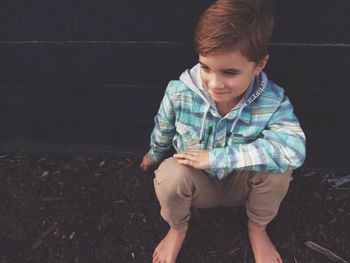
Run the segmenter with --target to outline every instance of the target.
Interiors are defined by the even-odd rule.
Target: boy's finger
[[[184,151],[186,152],[177,153],[173,155],[174,157],[179,158],[185,158],[194,157],[198,155],[194,153],[189,151]]]
[[[192,150],[188,151],[196,154],[197,154],[202,152],[206,150],[200,149],[194,149]]]
[[[191,154],[187,154],[186,153],[185,158],[192,161],[198,161],[198,159],[199,159],[197,155]]]
[[[198,162],[192,160],[186,159],[178,159],[178,162],[181,164],[188,165],[195,168],[197,167]]]

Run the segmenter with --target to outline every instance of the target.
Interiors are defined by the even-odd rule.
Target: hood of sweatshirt
[[[207,90],[203,87],[200,75],[200,65],[198,62],[193,68],[185,70],[180,76],[180,80],[186,84],[189,88],[203,99],[207,106],[205,110],[202,122],[201,129],[201,133],[200,137],[202,138],[204,134],[203,134],[205,122],[208,113],[211,107],[215,109],[218,112],[216,105],[214,101],[209,94]],[[238,109],[238,113],[232,126],[231,131],[232,132],[244,108],[255,100],[262,93],[265,88],[267,84],[267,78],[266,73],[262,72],[257,76],[253,77],[247,89],[239,102],[233,109]]]
[[[203,99],[206,103],[212,107],[217,110],[215,103],[209,94],[207,90],[203,87],[202,82],[200,75],[200,65],[198,62],[193,68],[185,70],[180,76],[180,80],[184,82],[189,88]],[[240,101],[233,109],[244,107],[254,101],[262,92],[266,86],[267,82],[267,78],[266,73],[262,72],[257,76],[252,78],[248,88],[243,95]]]

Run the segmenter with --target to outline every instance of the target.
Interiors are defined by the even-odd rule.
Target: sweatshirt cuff
[[[233,172],[234,169],[227,163],[227,158],[226,154],[227,154],[224,148],[216,148],[209,150],[209,162],[210,168],[215,174],[217,178],[221,180]]]
[[[156,162],[158,162],[162,159],[163,155],[162,153],[157,153],[152,149],[150,149],[148,153],[150,159]]]

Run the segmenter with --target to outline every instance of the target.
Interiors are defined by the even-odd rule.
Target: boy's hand
[[[187,150],[189,151],[185,151],[178,153],[174,154],[174,156],[180,164],[188,165],[197,169],[208,169],[210,168],[209,159],[209,151],[207,150]]]
[[[145,154],[142,161],[140,165],[140,168],[144,170],[145,171],[152,167],[156,165],[157,162],[152,160],[149,156],[148,154],[149,153]]]

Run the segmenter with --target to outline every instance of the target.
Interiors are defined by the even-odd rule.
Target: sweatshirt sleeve
[[[164,96],[161,103],[157,114],[154,118],[155,125],[151,135],[150,145],[150,149],[148,153],[150,158],[155,161],[160,161],[166,152],[171,148],[172,140],[175,134],[175,114],[173,104],[170,93],[170,82]]]
[[[218,178],[222,179],[236,169],[247,170],[251,170],[259,172],[283,172],[289,169],[295,169],[301,166],[304,162],[306,153],[305,144],[305,136],[293,111],[293,107],[288,98],[285,96],[278,108],[273,114],[266,128],[256,140],[247,144],[236,144],[230,145],[224,148],[215,148],[209,151],[209,160],[211,169],[216,172]]]

